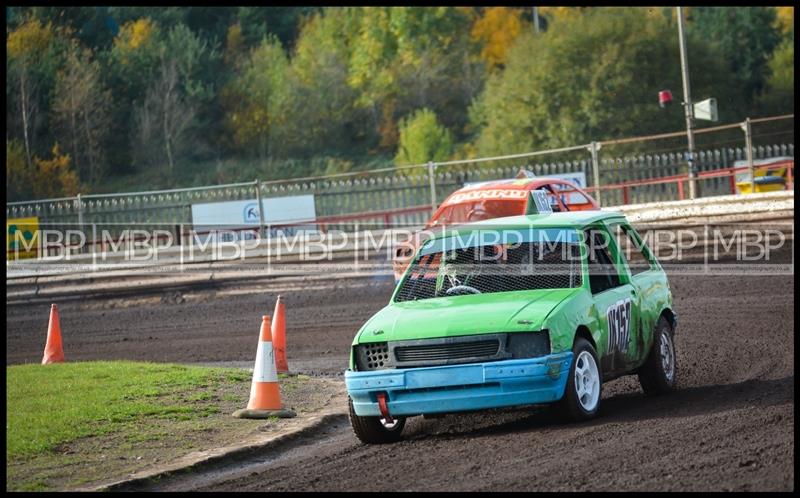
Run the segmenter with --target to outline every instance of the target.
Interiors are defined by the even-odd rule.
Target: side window
[[[578,191],[572,190],[565,194],[566,200],[567,205],[582,205],[589,204],[590,202],[585,195]]]
[[[564,183],[555,183],[550,186],[559,197],[565,207],[565,210],[570,211],[591,208],[592,206],[588,198],[571,185]]]
[[[621,285],[617,268],[611,256],[610,245],[611,241],[605,231],[597,229],[590,229],[585,232],[589,259],[588,262],[590,286],[592,294],[596,294]]]
[[[540,190],[546,192],[549,202],[552,208],[553,212],[561,212],[562,210],[556,193],[554,193],[552,189],[548,186],[543,186],[535,190]]]
[[[626,261],[632,275],[634,275],[648,271],[654,267],[648,258],[644,247],[644,243],[636,233],[633,228],[627,225],[615,224],[610,227],[614,234],[618,248],[624,260]]]

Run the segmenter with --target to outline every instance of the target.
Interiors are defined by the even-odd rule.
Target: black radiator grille
[[[549,333],[545,330],[535,332],[501,333],[418,340],[409,340],[359,344],[353,348],[356,371],[366,371],[401,368],[406,368],[486,362],[517,358],[533,358],[545,355],[550,353]]]
[[[441,344],[420,345],[397,347],[394,349],[396,358],[398,362],[414,362],[441,361],[463,359],[477,357],[490,357],[497,354],[499,347],[499,342],[496,338],[492,340],[474,341],[461,343]]]

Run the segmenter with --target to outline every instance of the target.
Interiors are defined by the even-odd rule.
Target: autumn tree
[[[768,73],[766,78],[764,91],[760,98],[760,105],[767,114],[787,114],[794,108],[794,50],[793,7],[777,7],[776,26],[782,34],[782,41],[774,50],[767,62]]]
[[[6,145],[6,193],[8,201],[17,201],[29,199],[33,196],[33,184],[34,180],[33,165],[27,162],[24,145],[14,140],[7,140]]]
[[[141,109],[149,87],[155,79],[156,71],[160,63],[160,47],[161,31],[156,23],[148,18],[141,18],[123,23],[110,49],[103,57],[108,71],[107,81],[114,90],[114,106],[112,110],[113,118],[117,128],[115,133],[109,142],[109,148],[115,151],[114,158],[114,167],[120,171],[129,171],[136,160],[142,162],[142,151],[132,138],[140,134],[141,128],[137,129],[136,108]]]
[[[288,76],[289,62],[278,40],[273,37],[268,37],[256,48],[226,89],[224,98],[227,104],[227,122],[237,147],[244,152],[256,151],[262,161],[272,154],[275,147],[281,148],[277,138],[287,119],[285,112],[288,100],[289,84]]]
[[[523,22],[521,9],[506,7],[490,7],[485,9],[482,16],[476,20],[471,30],[472,38],[480,41],[483,45],[481,55],[486,61],[489,68],[501,66],[505,63],[507,51],[524,28],[528,29]]]
[[[449,159],[453,151],[453,141],[450,131],[438,123],[435,113],[428,109],[421,109],[416,111],[410,116],[402,120],[400,126],[400,136],[397,154],[395,158],[395,165],[402,165],[421,164],[431,161],[443,161]]]
[[[382,148],[394,148],[398,136],[393,125],[397,118],[421,107],[428,107],[437,111],[449,125],[459,130],[466,122],[464,110],[468,102],[479,91],[483,78],[482,69],[475,59],[469,33],[471,18],[461,9],[449,7],[405,8],[369,7],[360,10],[359,22],[354,33],[356,40],[351,54],[348,83],[359,93],[358,104],[371,111],[374,128],[380,134]]]
[[[79,188],[79,182],[77,174],[72,168],[70,154],[62,154],[58,145],[56,143],[51,150],[52,157],[48,159],[42,159],[34,156],[33,189],[33,195],[38,198],[51,198],[77,195]]]
[[[323,14],[314,15],[303,25],[291,61],[288,110],[286,126],[287,140],[294,155],[305,156],[322,153],[328,155],[352,153],[351,147],[364,152],[367,139],[362,131],[369,116],[356,106],[357,93],[348,83],[348,66],[353,40],[343,34],[351,31],[357,20],[351,9],[333,9]]]
[[[173,175],[176,161],[192,142],[190,133],[202,104],[213,96],[213,84],[205,83],[199,73],[209,58],[216,58],[219,54],[205,41],[201,40],[184,25],[178,25],[168,31],[164,40],[159,43],[159,58],[158,71],[154,80],[148,88],[143,104],[137,108],[135,113],[137,150],[143,154],[142,158],[154,164],[162,159],[166,160],[169,175]]]
[[[666,110],[659,109],[654,97],[660,89],[681,87],[679,53],[676,48],[674,31],[663,16],[650,16],[641,9],[593,8],[572,20],[563,22],[537,37],[524,32],[510,51],[505,71],[491,77],[481,98],[473,105],[471,117],[475,126],[481,129],[477,142],[478,155],[507,154],[586,143],[597,140],[670,131],[680,126],[682,113],[679,106]],[[733,78],[716,53],[710,51],[693,38],[689,44],[693,65],[705,70],[692,72],[692,91],[697,101],[712,96],[726,103],[736,90]],[[720,114],[730,113],[730,109],[722,109]]]
[[[7,74],[12,78],[16,92],[14,107],[17,112],[18,120],[22,133],[27,162],[31,165],[34,136],[33,129],[39,110],[39,94],[42,78],[41,71],[42,61],[53,42],[54,32],[51,24],[43,25],[36,19],[29,19],[24,22],[7,36]]]
[[[99,62],[93,59],[91,50],[81,48],[76,41],[73,41],[62,69],[57,72],[52,109],[55,124],[63,143],[67,145],[74,165],[81,179],[93,184],[99,181],[105,170],[106,144],[111,128],[111,92],[105,86],[101,78],[101,68]]]

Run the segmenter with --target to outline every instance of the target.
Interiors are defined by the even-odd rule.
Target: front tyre
[[[397,442],[402,440],[402,431],[406,421],[406,417],[394,417],[391,424],[381,417],[357,416],[354,410],[352,400],[348,396],[349,412],[349,419],[354,433],[361,442],[368,444],[381,444]]]
[[[599,407],[602,389],[602,377],[595,349],[586,339],[578,336],[573,346],[573,361],[570,369],[564,396],[557,404],[562,417],[569,421],[577,422],[587,420],[596,416]]]
[[[639,380],[645,394],[649,396],[657,395],[675,390],[677,369],[673,330],[667,319],[661,315],[657,324],[652,348],[647,359],[638,372]]]

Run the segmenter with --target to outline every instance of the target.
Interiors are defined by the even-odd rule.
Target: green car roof
[[[459,225],[436,235],[433,239],[446,238],[451,236],[476,230],[486,229],[499,230],[519,228],[538,228],[567,227],[579,229],[602,220],[625,218],[621,212],[609,211],[590,210],[592,211],[578,211],[544,214],[522,215],[484,220],[467,224]]]

